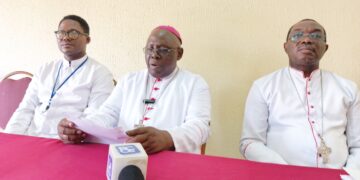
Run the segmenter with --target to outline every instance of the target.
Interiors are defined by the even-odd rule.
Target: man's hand
[[[64,143],[69,144],[73,144],[82,143],[86,137],[86,134],[80,130],[75,128],[75,124],[65,118],[59,122],[57,129],[58,127],[58,134],[60,138]]]
[[[174,150],[174,144],[171,136],[167,131],[161,130],[151,127],[141,127],[136,129],[132,130],[126,132],[127,135],[131,137],[131,139],[127,142],[136,142],[141,143],[147,153],[150,154],[158,152],[164,150]]]

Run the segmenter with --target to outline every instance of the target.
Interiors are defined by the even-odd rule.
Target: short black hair
[[[323,31],[324,31],[324,40],[326,43],[326,32],[323,26],[319,23],[313,19],[303,19],[300,21],[298,22],[308,21],[312,21],[317,23],[321,26]],[[288,41],[290,33],[293,27],[292,25],[290,28],[291,29],[289,29],[287,34],[286,41]]]
[[[88,24],[82,17],[75,15],[66,15],[68,16],[64,16],[59,23],[59,25],[65,20],[73,20],[79,23],[84,32],[85,33],[89,35],[90,35],[90,29]]]

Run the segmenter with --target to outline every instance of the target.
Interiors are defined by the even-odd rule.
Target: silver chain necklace
[[[322,72],[320,69],[320,79],[321,97],[321,133],[322,134],[318,133],[317,134],[321,141],[319,148],[317,144],[316,143],[317,149],[317,155],[320,157],[322,157],[323,161],[324,164],[328,163],[329,159],[329,156],[331,152],[331,148],[327,146],[324,140],[323,135],[324,128],[323,125],[324,114],[323,101],[323,83]],[[298,98],[302,105],[304,109],[305,113],[308,117],[308,122],[309,120],[308,110],[306,109],[306,105],[304,101],[303,101],[297,88],[294,80],[292,76],[290,70],[290,66],[288,69],[289,76],[295,90],[297,94]],[[311,127],[313,126],[309,121],[309,123]],[[306,90],[305,93],[307,93]]]

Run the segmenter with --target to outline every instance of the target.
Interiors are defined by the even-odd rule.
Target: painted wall
[[[142,49],[151,30],[156,26],[162,24],[175,26],[182,35],[185,52],[179,66],[200,74],[206,79],[211,89],[213,107],[211,128],[212,134],[207,147],[207,154],[221,156],[241,158],[238,148],[242,125],[244,105],[249,88],[254,80],[288,64],[287,57],[283,50],[283,44],[287,31],[291,25],[304,18],[315,18],[327,29],[329,49],[321,61],[321,66],[325,69],[330,70],[360,83],[360,17],[360,1],[354,0],[341,1],[313,0],[294,1],[288,0],[187,0],[180,1],[154,0],[143,1],[139,0],[128,1],[122,0],[50,0],[0,0],[0,77],[13,70],[26,70],[34,73],[42,63],[53,60],[62,55],[58,50],[54,33],[61,18],[69,14],[76,14],[85,18],[90,25],[92,41],[88,47],[88,54],[104,64],[112,71],[117,79],[121,77],[128,72],[145,68],[144,56]]]

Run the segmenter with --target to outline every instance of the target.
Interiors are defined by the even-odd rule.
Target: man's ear
[[[87,42],[87,44],[91,42],[91,40],[90,36],[87,36],[86,40]]]
[[[288,45],[286,41],[283,45],[283,47],[286,53],[287,53],[287,45]]]
[[[178,50],[177,59],[178,61],[182,58],[184,50],[182,50],[184,49],[180,47]]]

